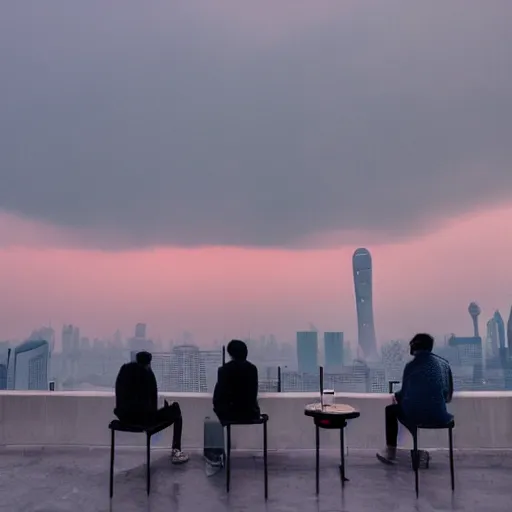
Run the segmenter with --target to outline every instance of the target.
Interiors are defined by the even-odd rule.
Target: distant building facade
[[[7,388],[7,364],[1,363],[0,364],[0,390],[6,390]]]
[[[314,374],[318,373],[318,333],[315,331],[298,331],[296,337],[297,349],[298,369],[299,373],[307,373]]]
[[[38,340],[36,341],[28,341],[20,345],[14,349],[14,353],[10,360],[9,364],[13,364],[13,371],[14,389],[19,390],[48,390],[48,370],[50,354],[50,349],[48,341]]]
[[[496,311],[493,318],[494,318],[496,325],[498,337],[498,347],[499,357],[502,362],[505,362],[507,358],[506,339],[506,334],[505,325],[502,317],[500,312]]]
[[[511,309],[507,323],[507,336],[508,356],[508,360],[512,359],[512,307]]]
[[[369,360],[376,360],[377,356],[376,340],[373,309],[372,269],[372,260],[370,252],[367,249],[361,248],[356,250],[353,256],[353,273],[355,292],[356,307],[358,328],[358,342],[365,358]]]
[[[171,390],[178,392],[206,392],[207,388],[205,367],[201,357],[199,348],[194,345],[182,345],[173,347],[171,354]]]
[[[215,350],[210,350],[200,351],[200,365],[204,367],[206,386],[205,392],[213,392],[215,385],[217,381],[218,369],[222,364],[222,349],[217,349]]]
[[[324,365],[326,373],[335,373],[341,370],[344,363],[344,332],[324,332]]]
[[[487,342],[490,354],[494,358],[498,357],[499,353],[499,348],[498,329],[496,321],[493,316],[487,323]]]
[[[483,358],[482,341],[481,337],[462,337],[452,336],[448,342],[449,347],[455,349],[454,355],[456,354],[458,366],[482,366],[483,362]]]

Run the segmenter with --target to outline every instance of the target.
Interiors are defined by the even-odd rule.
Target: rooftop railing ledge
[[[114,391],[79,391],[58,391],[16,390],[0,390],[0,396],[60,396],[83,397],[114,397]],[[319,392],[261,392],[258,397],[264,399],[268,398],[289,399],[309,399],[313,401],[319,398]],[[496,391],[460,391],[454,393],[454,398],[512,398],[512,391],[506,391],[498,390]],[[336,392],[335,396],[338,400],[343,398],[352,399],[389,399],[389,393],[366,393]],[[160,392],[159,395],[166,398],[211,398],[213,393],[179,392]]]

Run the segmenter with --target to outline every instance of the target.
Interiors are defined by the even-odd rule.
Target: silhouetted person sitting
[[[410,352],[414,359],[405,365],[402,380],[402,387],[393,397],[393,404],[386,407],[385,411],[386,431],[386,449],[376,455],[379,460],[390,465],[396,460],[398,429],[398,421],[412,432],[417,425],[436,426],[448,424],[454,417],[447,411],[446,404],[450,402],[453,394],[453,379],[451,369],[448,361],[432,353],[434,339],[429,334],[417,334],[410,342]]]
[[[182,423],[182,417],[179,404],[175,402],[170,405],[166,400],[163,408],[158,409],[158,394],[156,378],[151,368],[152,355],[147,352],[139,352],[136,356],[136,361],[124,364],[121,368],[117,377],[115,386],[116,402],[115,415],[124,423],[145,427],[166,423],[174,424],[171,461],[175,464],[183,463],[188,461],[188,456],[181,451]]]
[[[231,340],[227,347],[227,351],[232,360],[218,369],[218,380],[214,391],[213,402],[214,410],[221,423],[228,421],[250,421],[260,417],[260,410],[257,399],[258,389],[258,372],[256,366],[247,361],[248,350],[246,344],[240,340]]]

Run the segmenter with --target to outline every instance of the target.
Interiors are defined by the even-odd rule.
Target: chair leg
[[[341,429],[340,427],[340,474],[342,482],[342,486],[344,486],[346,481],[348,481],[345,474],[345,455],[344,450],[345,452],[344,439],[344,428],[346,427],[342,427]]]
[[[453,429],[449,427],[449,448],[450,462],[451,482],[452,492],[453,492],[455,488],[454,475],[454,469],[453,448]]]
[[[263,424],[263,446],[264,454],[263,452],[264,460],[264,490],[265,500],[269,499],[268,498],[268,470],[267,447],[267,424],[265,421]]]
[[[147,490],[147,494],[149,497],[151,484],[150,463],[150,451],[151,437],[148,433],[147,435],[146,452],[146,468]]]
[[[419,462],[418,439],[418,434],[417,429],[413,434],[413,466],[415,473],[415,486],[416,496],[418,499],[419,493]]]
[[[316,493],[318,496],[319,492],[319,460],[320,438],[320,434],[319,427],[315,425],[316,431]]]
[[[230,473],[231,467],[230,469],[231,463],[231,426],[227,425],[227,446],[226,469],[226,490],[228,494],[230,491]]]
[[[113,495],[114,473],[114,466],[115,444],[115,431],[113,428],[111,431],[111,441],[110,462],[110,499],[112,499]]]

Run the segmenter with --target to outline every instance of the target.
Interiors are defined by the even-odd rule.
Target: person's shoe
[[[171,462],[174,464],[182,464],[188,462],[189,458],[188,454],[185,453],[180,450],[176,449],[172,450],[171,458]]]
[[[376,454],[378,460],[385,464],[391,465],[395,463],[396,461],[396,448],[392,447],[388,447]]]

